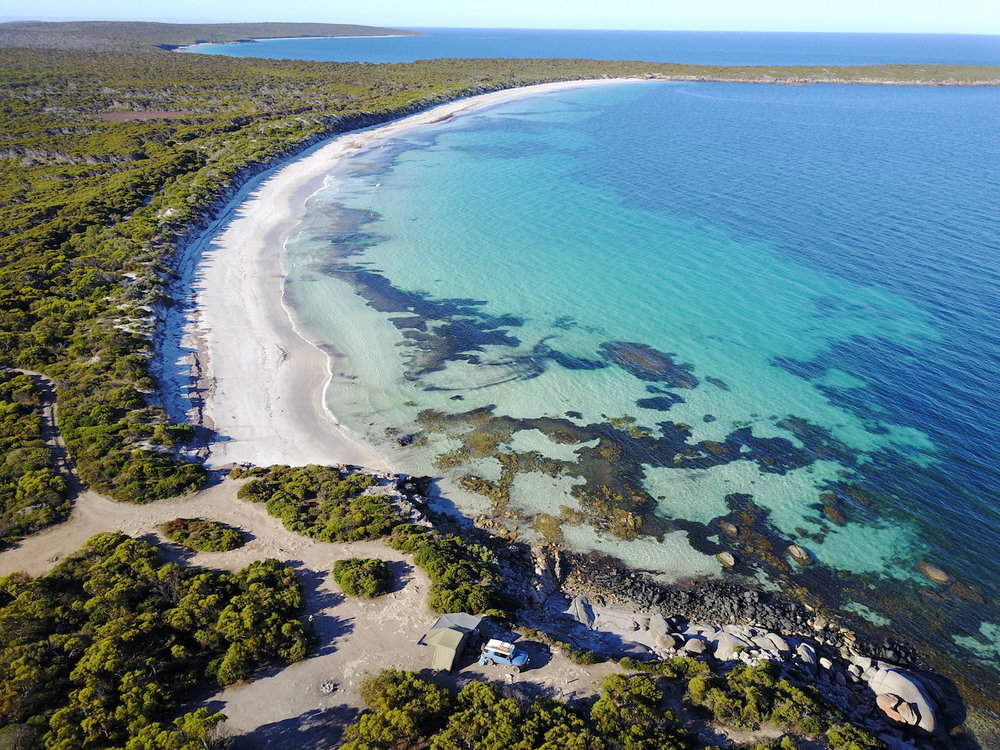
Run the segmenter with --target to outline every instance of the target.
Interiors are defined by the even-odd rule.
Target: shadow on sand
[[[323,750],[337,746],[343,738],[344,727],[355,721],[360,713],[358,709],[344,704],[334,706],[314,709],[295,717],[264,725],[249,733],[233,738],[233,750],[256,750],[266,748],[270,750]]]

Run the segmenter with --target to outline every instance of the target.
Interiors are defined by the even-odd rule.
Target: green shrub
[[[829,728],[826,732],[825,737],[829,746],[830,750],[884,750],[886,744],[868,732],[850,724],[838,724]]]
[[[412,672],[384,668],[378,675],[368,677],[361,683],[360,694],[370,710],[361,716],[358,722],[347,727],[342,750],[389,750],[393,748],[410,746],[407,742],[433,733],[443,722],[452,701],[445,689],[424,680]]]
[[[342,472],[333,467],[310,465],[302,467],[274,466],[262,473],[258,470],[239,472],[240,476],[256,476],[237,491],[237,498],[264,503],[269,514],[279,519],[287,529],[301,535],[327,542],[345,542],[381,538],[403,521],[388,498],[380,495],[363,495],[364,490],[376,484],[376,478],[363,473]]]
[[[430,579],[429,608],[438,613],[463,611],[475,614],[489,614],[505,619],[510,603],[499,588],[500,579],[495,570],[493,553],[487,548],[454,535],[445,535],[435,531],[420,533],[409,531],[390,538],[390,544],[414,551],[414,563],[424,569]]]
[[[389,592],[392,582],[392,574],[387,564],[382,560],[370,558],[349,558],[336,561],[333,567],[333,578],[346,595],[371,599]]]
[[[183,518],[178,518],[160,525],[165,536],[176,543],[193,550],[202,551],[226,551],[235,549],[245,544],[245,537],[240,531],[220,522],[201,519]]]
[[[613,674],[603,678],[601,696],[591,709],[591,719],[596,729],[602,736],[615,739],[623,750],[683,750],[688,744],[685,731],[681,728],[674,714],[659,707],[664,697],[654,682],[646,675],[625,676]]]
[[[783,729],[811,736],[819,735],[826,729],[831,718],[838,716],[835,710],[823,702],[814,688],[801,688],[780,677],[778,667],[772,662],[766,661],[756,666],[739,666],[724,675],[697,674],[688,681],[687,696],[690,701],[709,710],[717,721],[738,728],[756,730],[764,723],[769,722]]]
[[[621,658],[618,663],[626,670],[672,678],[681,678],[690,679],[694,677],[707,675],[711,673],[711,669],[706,662],[686,656],[678,656],[665,660],[641,661],[628,657]]]

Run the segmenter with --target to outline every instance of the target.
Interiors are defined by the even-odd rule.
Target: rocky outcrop
[[[918,570],[926,577],[933,582],[943,586],[949,586],[957,581],[952,575],[938,566],[928,562],[922,561],[917,564]]]
[[[892,640],[872,641],[809,610],[806,605],[729,581],[709,579],[686,585],[663,586],[613,560],[594,554],[582,555],[554,548],[537,548],[523,555],[523,566],[511,566],[511,588],[527,585],[552,589],[550,613],[560,612],[560,637],[586,649],[608,651],[609,657],[636,653],[637,646],[664,659],[682,655],[710,661],[724,669],[739,664],[777,663],[789,679],[818,688],[831,703],[850,715],[851,721],[874,732],[890,744],[941,735],[944,728],[953,724],[952,716],[959,716],[932,678],[921,677],[913,668],[916,653],[909,646]],[[518,578],[513,568],[525,568],[532,567]]]
[[[595,616],[587,596],[578,596],[573,598],[567,611],[570,616],[578,622],[588,628],[593,626],[595,620]]]
[[[916,726],[931,734],[938,730],[936,710],[923,685],[913,674],[890,665],[888,669],[873,666],[862,674],[862,678],[876,697],[877,704],[889,718],[909,726]],[[893,698],[898,699],[891,709],[892,713],[884,708]]]
[[[787,553],[798,563],[802,565],[809,565],[813,563],[814,559],[812,553],[807,550],[803,547],[797,544],[792,544],[787,547]]]
[[[723,551],[717,554],[716,557],[725,567],[734,567],[736,563],[736,558],[734,554],[727,550],[728,551]]]

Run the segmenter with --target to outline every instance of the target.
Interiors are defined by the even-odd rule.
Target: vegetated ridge
[[[314,23],[271,23],[172,24],[168,23],[91,21],[55,22],[25,21],[0,24],[0,47],[20,47],[93,50],[130,49],[141,50],[155,47],[170,49],[201,43],[233,43],[268,38],[373,36],[401,35],[414,36],[417,32],[362,25]]]

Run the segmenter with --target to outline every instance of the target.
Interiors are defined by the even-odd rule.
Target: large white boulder
[[[724,661],[734,659],[740,651],[747,651],[754,647],[751,642],[734,634],[722,631],[712,636],[711,641],[716,658]]]
[[[815,650],[810,644],[804,643],[800,643],[795,650],[795,654],[798,660],[808,669],[810,673],[815,675],[817,671],[817,659]]]
[[[683,650],[690,654],[702,654],[706,652],[708,648],[704,640],[697,638],[691,638],[684,643]]]
[[[907,723],[912,723],[928,732],[934,733],[938,726],[934,706],[923,686],[915,676],[900,669],[880,670],[874,672],[867,681],[869,687],[876,695],[887,694],[896,696],[909,705],[906,711],[899,711],[906,716]]]
[[[669,630],[669,626],[665,618],[659,613],[655,613],[650,616],[648,630],[654,635],[666,635]]]

